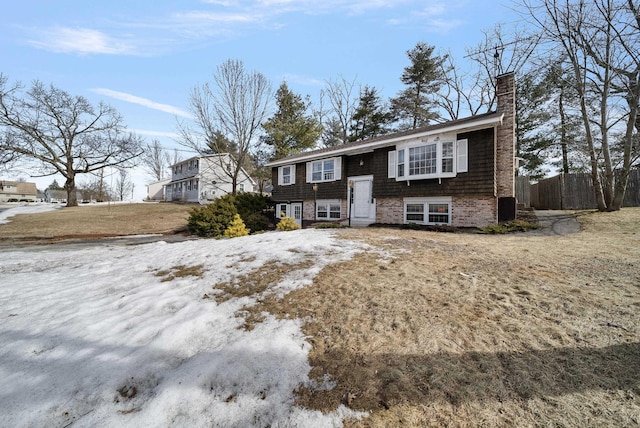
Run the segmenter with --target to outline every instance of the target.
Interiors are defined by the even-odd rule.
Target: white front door
[[[376,212],[375,201],[372,196],[373,184],[373,176],[348,177],[349,189],[348,197],[350,202],[349,211],[349,219],[351,224],[362,225],[366,225],[374,223],[376,218]]]
[[[354,181],[354,185],[353,190],[354,194],[353,199],[354,203],[353,212],[353,218],[369,218],[371,199],[371,192],[372,182],[368,180],[361,180],[357,181]]]
[[[292,203],[291,206],[291,212],[293,217],[298,225],[302,226],[302,203]]]

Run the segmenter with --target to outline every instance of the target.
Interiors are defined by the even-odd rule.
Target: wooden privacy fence
[[[516,176],[516,198],[518,206],[522,206],[527,208],[531,207],[531,184],[528,176]]]
[[[571,173],[569,174],[561,174],[557,176],[542,180],[535,184],[530,185],[529,199],[531,206],[537,209],[570,210],[596,209],[597,207],[591,175],[587,173]],[[640,207],[640,169],[633,169],[630,174],[623,204],[624,207]]]

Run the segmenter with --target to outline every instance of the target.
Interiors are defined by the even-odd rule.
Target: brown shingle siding
[[[395,146],[378,149],[374,152],[342,157],[342,177],[340,181],[318,183],[317,199],[342,199],[347,197],[347,178],[351,176],[374,175],[373,198],[402,197],[470,195],[491,196],[495,194],[493,178],[495,158],[494,149],[494,128],[487,129],[458,134],[457,139],[468,139],[468,172],[459,174],[454,178],[402,181],[397,181],[393,178],[388,178],[388,152],[395,149]],[[314,199],[313,183],[306,183],[306,161],[296,164],[296,185],[279,186],[275,185],[272,198],[276,201],[297,201]],[[272,169],[272,183],[278,183],[278,167]]]
[[[388,152],[395,147],[384,148],[376,151],[373,163],[375,168],[373,172],[374,177],[373,194],[374,198],[399,197],[440,196],[465,195],[481,195],[494,196],[493,176],[494,158],[493,152],[494,138],[493,128],[484,130],[476,131],[458,135],[458,139],[468,139],[469,162],[468,172],[459,174],[453,178],[404,181],[397,181],[393,178],[388,178]]]
[[[293,201],[314,200],[313,183],[306,183],[306,162],[296,164],[295,185],[277,185],[278,181],[278,167],[272,168],[272,183],[274,183],[274,189],[272,193],[272,199],[277,202],[284,201]],[[345,159],[343,156],[341,179],[336,181],[318,183],[317,199],[341,199],[346,198],[347,184],[345,170]]]

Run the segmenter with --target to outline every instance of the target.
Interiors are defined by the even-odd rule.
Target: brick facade
[[[312,200],[307,200],[303,201],[303,225],[306,226],[314,223],[321,222],[344,222],[348,221],[347,199],[340,199],[341,211],[341,219],[316,219],[315,216],[316,201]]]
[[[497,214],[497,199],[493,197],[486,197],[482,198],[472,197],[454,197],[452,200],[452,225],[456,227],[483,227],[496,222]]]
[[[315,221],[315,205],[313,200],[309,201],[310,200],[307,200],[303,202],[303,222],[311,222]]]
[[[457,227],[483,227],[496,222],[497,212],[497,198],[488,196],[486,197],[453,197],[451,205],[452,215],[452,226]],[[401,198],[386,198],[377,200],[377,211],[376,222],[383,224],[404,224],[404,200]]]
[[[378,198],[376,201],[376,223],[387,224],[403,224],[403,216],[404,206],[403,199],[393,198]]]

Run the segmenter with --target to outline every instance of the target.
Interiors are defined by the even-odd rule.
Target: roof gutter
[[[369,152],[381,147],[389,146],[398,142],[440,134],[452,132],[469,131],[488,128],[502,124],[504,113],[495,113],[497,114],[476,121],[459,124],[455,124],[447,127],[440,127],[408,135],[403,135],[380,140],[355,146],[345,147],[338,146],[336,149],[319,152],[311,152],[307,155],[302,154],[298,156],[276,160],[265,164],[266,167],[275,167],[341,155],[359,154]]]

